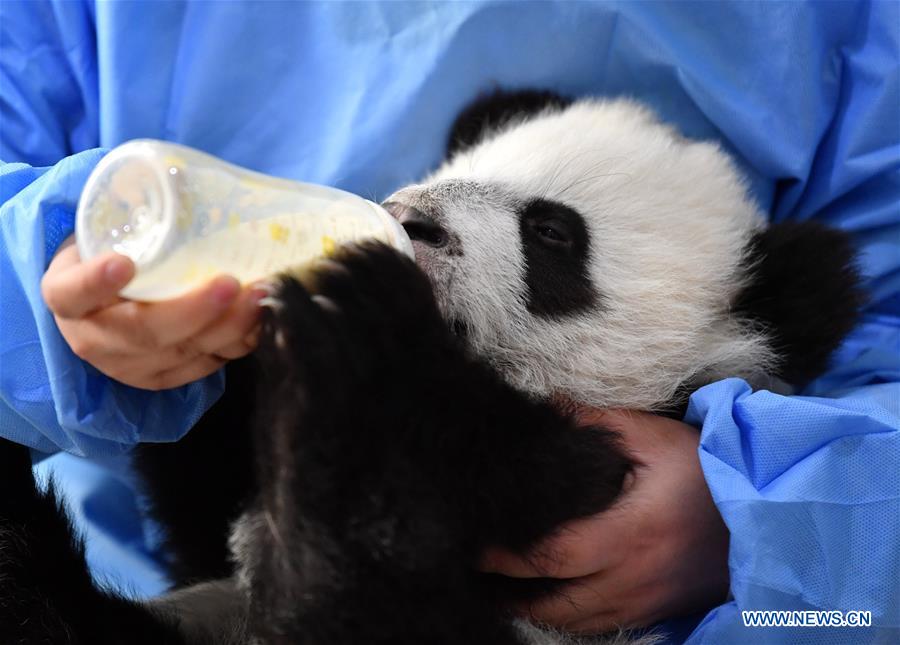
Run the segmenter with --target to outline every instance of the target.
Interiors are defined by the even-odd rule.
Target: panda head
[[[769,227],[732,162],[716,144],[686,140],[642,106],[628,100],[567,100],[549,93],[526,92],[493,94],[476,102],[458,118],[451,133],[448,160],[423,182],[399,190],[384,202],[412,238],[418,263],[432,282],[439,305],[454,330],[464,335],[473,350],[487,359],[516,386],[537,396],[553,396],[592,406],[662,410],[679,404],[694,387],[728,376],[741,377],[760,387],[779,379],[798,384],[822,370],[831,351],[850,328],[861,300],[849,245],[842,235],[812,224]]]

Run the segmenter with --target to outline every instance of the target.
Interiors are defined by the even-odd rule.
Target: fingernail
[[[240,284],[233,278],[220,278],[215,281],[212,287],[210,296],[214,303],[221,306],[227,305],[236,297],[240,290]]]
[[[113,284],[120,284],[126,281],[130,276],[131,267],[129,261],[122,257],[115,257],[107,261],[104,268],[105,277],[108,283]]]
[[[252,289],[249,297],[250,301],[254,307],[259,307],[262,299],[270,295],[268,291],[264,289],[256,287]]]
[[[252,285],[255,290],[260,290],[264,291],[268,295],[274,295],[278,289],[278,285],[274,282],[270,280],[263,280],[257,282]]]

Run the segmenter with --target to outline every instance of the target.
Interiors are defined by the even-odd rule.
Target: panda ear
[[[497,90],[480,96],[460,113],[453,124],[448,140],[446,153],[448,158],[461,151],[479,142],[488,134],[501,128],[514,119],[525,118],[547,110],[561,110],[572,103],[572,99],[563,96],[551,91],[527,89],[513,91]]]
[[[774,375],[793,385],[802,385],[827,369],[829,357],[857,322],[861,308],[866,300],[854,261],[855,251],[847,233],[810,222],[786,222],[773,225],[753,237],[746,260],[752,278],[733,304],[735,313],[767,330],[772,346],[781,362]]]

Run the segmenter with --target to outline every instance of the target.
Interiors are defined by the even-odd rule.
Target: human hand
[[[612,508],[596,516],[568,523],[524,556],[493,548],[483,558],[482,569],[518,578],[548,577],[571,580],[557,593],[520,608],[524,616],[568,631],[585,634],[648,626],[666,618],[684,615],[724,601],[729,588],[727,560],[729,536],[704,479],[697,453],[700,433],[685,423],[645,413],[591,410],[578,418],[579,425],[600,424],[619,433],[626,449],[639,464],[626,479],[622,495]]]
[[[258,302],[266,293],[259,289],[242,289],[237,280],[229,276],[220,276],[189,294],[164,302],[145,303],[120,299],[116,293],[134,277],[134,264],[126,257],[111,252],[82,263],[71,236],[60,248],[42,279],[42,294],[62,334],[74,353],[111,378],[135,387],[151,390],[173,388],[199,379],[215,371],[229,360],[244,356],[255,347],[259,311]]]

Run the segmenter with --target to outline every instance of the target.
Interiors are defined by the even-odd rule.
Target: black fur
[[[0,643],[7,645],[118,645],[125,643],[140,645],[185,645],[176,629],[140,605],[98,586],[92,579],[85,560],[83,543],[76,535],[51,483],[44,492],[39,490],[33,477],[29,449],[0,438]]]
[[[523,549],[565,520],[598,512],[614,501],[630,463],[608,430],[579,427],[547,404],[529,400],[462,348],[439,314],[426,277],[409,260],[378,244],[344,251],[339,268],[317,274],[310,289],[289,278],[278,294],[284,305],[267,319],[260,353],[265,370],[256,437],[261,517],[254,538],[251,626],[267,642],[350,644],[355,643],[518,643],[494,586],[474,569],[480,553],[490,544]]]
[[[478,557],[489,544],[523,550],[564,521],[598,512],[612,503],[631,464],[612,433],[601,428],[580,428],[548,404],[529,400],[468,352],[440,316],[426,276],[408,259],[379,243],[348,249],[300,282],[286,278],[278,295],[282,306],[268,316],[259,353],[262,373],[253,439],[259,486],[253,510],[264,520],[256,524],[250,559],[250,632],[264,643],[518,644],[505,603],[512,596],[490,576],[476,572]],[[52,492],[38,493],[31,475],[27,449],[5,442],[0,448],[4,494],[0,508],[0,615],[5,643],[183,643],[173,620],[96,587],[89,577],[82,548]],[[154,449],[139,458],[156,486],[158,517],[201,529],[191,516],[191,499],[179,510],[178,497],[197,484],[197,468],[181,468],[181,459]],[[198,529],[195,545],[186,545],[189,530],[169,543],[181,557],[193,557],[203,545],[218,544],[222,537]],[[235,423],[243,417],[224,400],[205,422]],[[200,470],[217,481],[206,484],[208,492],[227,483],[228,468]],[[232,450],[211,459],[232,465],[250,457],[249,450]],[[232,507],[217,503],[216,512],[232,516]]]
[[[563,109],[572,103],[572,99],[550,91],[525,89],[516,91],[498,90],[482,95],[461,112],[454,122],[448,140],[446,152],[449,157],[481,141],[486,135],[503,127],[516,119],[523,119],[546,110]]]
[[[278,295],[284,306],[268,315],[258,357],[260,373],[247,360],[229,365],[227,395],[175,446],[141,446],[136,462],[145,479],[156,518],[166,527],[172,572],[178,584],[228,575],[233,570],[226,547],[226,527],[244,509],[254,511],[246,568],[250,583],[251,633],[263,644],[435,643],[440,644],[516,643],[505,601],[545,587],[476,573],[475,563],[486,545],[502,545],[522,551],[566,520],[599,512],[614,502],[631,462],[613,434],[601,428],[577,428],[565,414],[520,394],[465,348],[466,325],[442,320],[425,276],[408,260],[379,244],[348,249],[307,275],[303,282],[286,278]],[[25,644],[183,643],[169,619],[97,587],[89,577],[81,544],[52,492],[35,488],[26,449],[0,442],[0,643]],[[770,330],[777,349],[786,355],[781,376],[792,383],[806,380],[824,368],[830,353],[850,327],[863,300],[846,236],[813,224],[782,224],[757,235],[747,259],[753,279],[733,305],[737,313]],[[522,237],[529,268],[530,309],[537,315],[566,315],[601,300],[587,278],[588,233],[577,213],[559,204],[536,200],[522,210]],[[458,118],[448,144],[452,153],[515,118],[567,105],[569,101],[550,92],[497,92],[478,101]],[[563,243],[539,226],[551,222]]]
[[[746,260],[752,277],[750,283],[739,295],[734,304],[734,310],[740,316],[749,319],[767,329],[776,353],[782,360],[776,375],[786,382],[795,385],[802,385],[824,371],[833,352],[858,321],[859,313],[866,299],[854,261],[855,252],[848,234],[808,221],[774,224],[753,238]]]
[[[250,434],[248,430],[252,422],[253,400],[257,386],[257,371],[253,356],[228,363],[226,370],[226,394],[201,419],[188,434],[177,443],[144,444],[135,449],[134,464],[147,492],[150,514],[164,530],[164,555],[169,576],[178,588],[199,581],[231,576],[233,568],[227,544],[229,526],[237,518],[254,489]]]
[[[591,280],[588,264],[590,251],[590,239],[586,224],[578,212],[560,203],[544,199],[537,199],[526,204],[519,212],[520,237],[526,266],[525,282],[528,289],[527,309],[533,314],[545,317],[554,318],[581,312],[594,307],[599,299]]]

